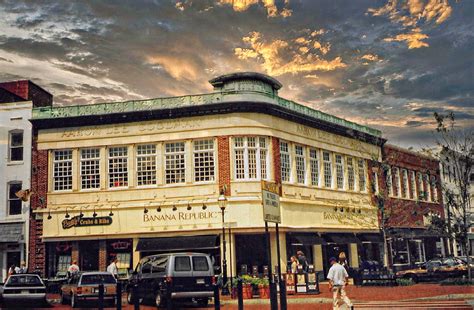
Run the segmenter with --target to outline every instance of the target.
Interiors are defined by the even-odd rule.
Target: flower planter
[[[270,297],[270,293],[269,286],[259,286],[258,290],[259,292],[259,297],[262,298],[268,298]]]
[[[253,294],[252,286],[249,284],[244,284],[242,288],[243,295],[243,299],[251,299]]]

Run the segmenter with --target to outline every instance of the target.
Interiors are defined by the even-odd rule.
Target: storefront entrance
[[[235,235],[235,245],[236,259],[237,273],[240,274],[245,273],[242,267],[244,264],[247,268],[247,273],[250,273],[252,269],[252,266],[256,266],[259,274],[263,273],[263,266],[268,266],[267,250],[265,235],[263,234],[251,234],[249,235]]]
[[[99,270],[99,243],[96,239],[95,241],[79,241],[79,253],[80,261],[79,266],[81,271],[95,271]]]

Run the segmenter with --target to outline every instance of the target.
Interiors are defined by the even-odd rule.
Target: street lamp
[[[225,211],[227,203],[227,199],[225,195],[225,190],[226,189],[222,188],[218,199],[218,203],[221,210],[222,218],[222,224],[223,246],[223,253],[222,262],[223,276],[223,280],[222,295],[229,295],[229,291],[227,285],[227,271],[226,250],[225,229],[224,225],[225,221],[224,219],[225,215]]]

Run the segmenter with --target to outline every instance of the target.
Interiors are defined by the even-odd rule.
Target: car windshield
[[[24,287],[39,286],[43,286],[43,285],[39,277],[35,275],[22,275],[20,276],[10,276],[6,284],[4,285],[7,287]]]
[[[104,284],[115,284],[116,282],[115,278],[110,274],[92,274],[90,275],[83,275],[81,279],[81,285],[90,285],[103,283]]]

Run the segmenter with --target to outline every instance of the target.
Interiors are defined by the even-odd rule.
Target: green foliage
[[[252,284],[254,280],[254,278],[249,275],[244,275],[240,278],[242,279],[242,283],[245,284]]]
[[[397,285],[402,286],[410,286],[414,284],[413,280],[410,278],[397,278],[396,281]]]

